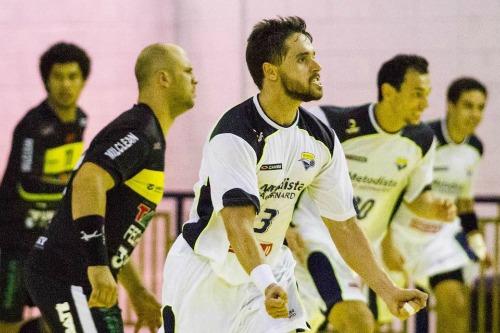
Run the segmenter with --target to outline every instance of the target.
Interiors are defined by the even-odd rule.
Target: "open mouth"
[[[321,84],[320,77],[318,76],[316,76],[312,78],[310,82],[313,84],[314,84],[318,86],[322,87],[322,82]]]

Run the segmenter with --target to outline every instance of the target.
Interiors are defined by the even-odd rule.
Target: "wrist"
[[[267,264],[262,264],[257,266],[251,271],[250,276],[251,280],[262,293],[265,294],[265,291],[268,286],[274,283],[277,283],[272,271],[271,267]]]
[[[89,266],[108,266],[108,257],[104,234],[104,217],[99,215],[91,215],[89,216],[85,216],[74,220],[81,246],[86,257]]]

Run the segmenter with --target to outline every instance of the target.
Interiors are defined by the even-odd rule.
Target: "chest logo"
[[[406,158],[402,157],[398,157],[395,163],[399,171],[406,168],[408,163],[408,160]]]
[[[299,159],[300,163],[301,161],[303,165],[306,171],[307,170],[315,166],[315,155],[312,153],[306,152],[302,152],[301,155],[301,159]]]
[[[277,163],[273,164],[263,164],[260,168],[261,171],[277,170],[281,170],[282,168],[282,163]]]

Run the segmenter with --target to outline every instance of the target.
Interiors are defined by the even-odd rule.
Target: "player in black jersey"
[[[160,305],[152,294],[144,288],[140,279],[128,260],[151,218],[153,212],[163,197],[165,137],[175,118],[194,106],[195,82],[191,65],[184,52],[179,46],[168,44],[154,44],[145,48],[138,57],[135,68],[139,91],[138,103],[109,124],[94,138],[70,180],[60,207],[46,233],[37,240],[27,264],[26,275],[27,284],[30,294],[54,332],[123,332],[123,324],[117,302],[117,280],[124,284],[138,317],[138,327],[146,325],[153,332],[161,325]]]
[[[58,43],[48,49],[40,58],[40,71],[47,93],[47,98],[37,106],[30,110],[18,123],[13,134],[12,146],[6,170],[0,188],[0,277],[0,332],[17,332],[21,323],[24,305],[32,305],[24,285],[22,274],[22,266],[27,254],[37,238],[49,223],[61,198],[71,172],[83,150],[82,136],[86,126],[86,114],[76,105],[90,70],[90,60],[85,51],[74,44]],[[23,324],[24,330],[35,331],[39,325],[35,319]]]

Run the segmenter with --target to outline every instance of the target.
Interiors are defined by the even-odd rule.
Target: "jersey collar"
[[[255,95],[252,100],[259,114],[264,121],[274,128],[279,129],[287,129],[295,127],[297,125],[300,113],[298,110],[297,115],[297,116],[292,124],[286,127],[280,125],[275,122],[267,116],[260,105],[258,98],[258,95]]]
[[[445,118],[440,121],[441,129],[443,136],[443,137],[447,144],[454,145],[459,145],[468,143],[468,142],[470,138],[469,136],[465,138],[464,139],[461,143],[457,143],[453,141],[449,135],[448,128],[447,130],[446,118]]]
[[[371,124],[378,133],[388,135],[400,135],[402,131],[402,128],[400,131],[394,132],[388,132],[382,129],[378,123],[375,116],[375,103],[373,103],[369,105],[368,112]]]

